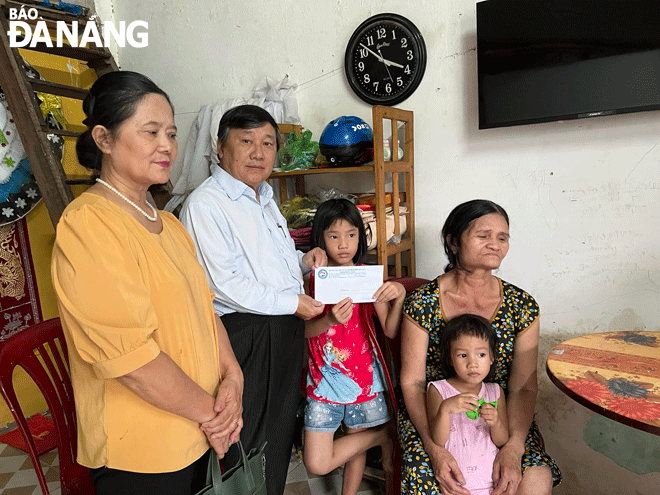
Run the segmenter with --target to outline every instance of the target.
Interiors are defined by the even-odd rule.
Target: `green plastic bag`
[[[307,169],[312,166],[319,151],[319,145],[317,141],[311,141],[312,133],[309,129],[302,133],[302,138],[295,133],[289,134],[289,142],[280,149],[278,154],[281,168],[284,171]]]

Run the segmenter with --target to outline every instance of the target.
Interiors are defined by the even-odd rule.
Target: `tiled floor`
[[[341,495],[342,479],[342,474],[340,470],[336,470],[325,476],[316,476],[308,474],[298,454],[294,453],[291,458],[284,495]],[[370,476],[371,469],[367,468],[367,472],[359,488],[358,495],[379,495],[385,491],[381,489],[380,483],[376,481],[377,475],[375,471],[376,476]],[[1,491],[0,495],[5,495]]]
[[[0,495],[38,495],[42,494],[32,463],[27,453],[0,442]],[[52,495],[60,495],[59,468],[59,463],[56,449],[42,455],[40,459],[49,490]]]
[[[0,495],[41,495],[42,493],[30,459],[26,453],[0,442]],[[342,473],[338,469],[324,477],[309,476],[298,454],[293,453],[290,462],[285,495],[341,495]],[[56,449],[42,455],[40,459],[51,495],[60,495],[59,466]],[[378,495],[382,493],[379,483],[365,477],[360,488],[359,495]]]

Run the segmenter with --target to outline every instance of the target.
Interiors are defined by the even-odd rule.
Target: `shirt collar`
[[[213,177],[227,194],[232,201],[235,201],[244,195],[254,199],[256,199],[256,195],[253,189],[248,186],[244,183],[235,178],[227,172],[221,167],[216,165],[212,175]],[[260,203],[264,204],[273,198],[273,190],[269,183],[265,181],[259,185],[258,192],[260,199]]]

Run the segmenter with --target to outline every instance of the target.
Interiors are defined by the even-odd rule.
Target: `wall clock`
[[[405,100],[418,88],[425,71],[427,58],[425,44],[421,33],[413,23],[404,17],[393,13],[384,13],[373,16],[366,20],[355,30],[348,43],[345,55],[345,71],[349,84],[355,93],[364,101],[373,105],[393,105]]]

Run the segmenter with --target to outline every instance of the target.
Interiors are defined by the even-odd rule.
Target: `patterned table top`
[[[660,436],[660,332],[635,331],[603,333],[589,334],[568,340],[556,346],[548,355],[546,366],[548,375],[556,386],[574,400],[594,411],[616,421]]]

